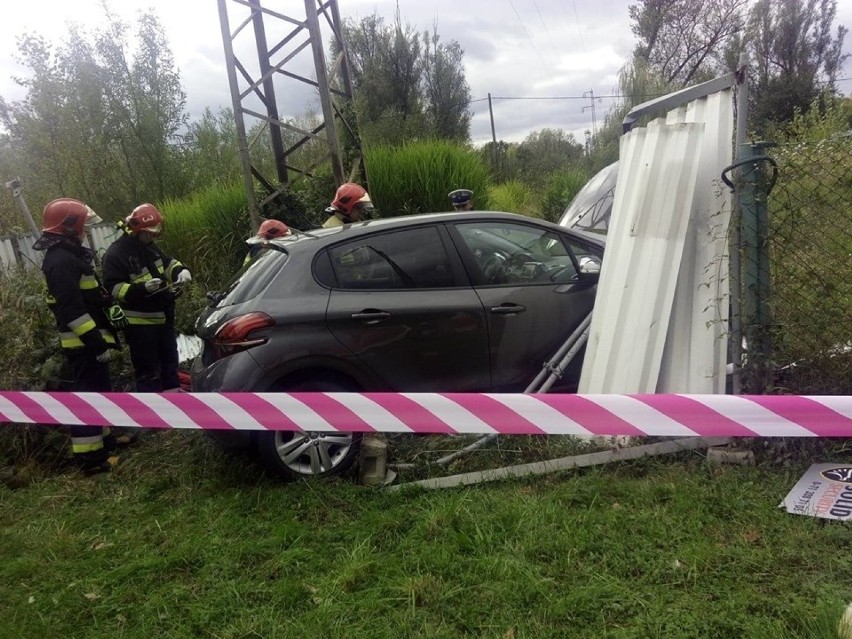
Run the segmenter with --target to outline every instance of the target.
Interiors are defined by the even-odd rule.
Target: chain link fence
[[[769,149],[779,166],[778,179],[768,198],[769,224],[768,244],[771,279],[770,305],[772,320],[772,360],[775,372],[774,383],[777,392],[800,394],[852,394],[852,133],[817,142],[779,146]]]

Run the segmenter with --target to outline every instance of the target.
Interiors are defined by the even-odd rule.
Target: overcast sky
[[[436,23],[442,40],[456,39],[465,51],[465,69],[474,102],[471,132],[474,142],[482,143],[491,139],[487,97],[491,92],[497,138],[517,142],[534,130],[548,127],[569,130],[582,140],[583,130],[593,128],[592,92],[596,124],[600,126],[617,86],[617,73],[634,47],[625,0],[399,0],[402,19],[423,31]],[[112,0],[112,10],[132,21],[138,9],[151,7],[162,22],[179,67],[191,117],[196,117],[207,107],[231,106],[216,0],[149,0],[141,2]],[[0,27],[0,96],[18,100],[23,94],[11,79],[24,71],[15,61],[16,35],[33,30],[51,39],[63,38],[65,22],[76,21],[92,29],[103,19],[99,0],[27,0],[6,4]],[[319,106],[312,88],[290,80],[278,83],[276,90],[282,114],[295,115]],[[395,0],[338,0],[342,16],[360,18],[377,12],[391,22],[396,5]],[[304,20],[303,0],[262,0],[265,7]],[[837,23],[852,27],[852,0],[840,0]],[[250,29],[234,45],[249,61],[253,39]],[[313,75],[311,54],[307,51],[294,58],[293,63]],[[268,40],[273,44],[285,34],[284,23],[276,27],[267,20]],[[242,19],[241,7],[229,1],[232,31]],[[844,94],[852,94],[852,80],[838,84]],[[852,61],[848,61],[842,77],[852,76]],[[852,36],[846,36],[845,50],[852,51]],[[563,98],[567,99],[500,99],[507,98]]]

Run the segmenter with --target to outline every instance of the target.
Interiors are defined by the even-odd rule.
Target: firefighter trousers
[[[125,339],[129,348],[135,375],[137,392],[159,392],[179,387],[177,341],[174,326],[169,324],[163,325],[131,325],[125,328]]]
[[[110,392],[112,390],[108,364],[104,362],[98,362],[95,355],[83,349],[65,351],[65,355],[72,381],[71,388],[75,391]],[[106,460],[107,454],[104,445],[104,436],[108,434],[109,430],[99,426],[69,425],[72,449],[75,458],[84,465],[96,465]]]

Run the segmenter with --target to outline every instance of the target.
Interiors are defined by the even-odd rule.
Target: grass
[[[27,488],[0,491],[0,637],[105,637],[116,638],[405,637],[752,638],[832,638],[843,606],[852,596],[852,540],[848,525],[789,515],[775,507],[810,462],[800,461],[787,466],[712,467],[697,453],[449,491],[388,493],[355,485],[352,481],[276,483],[243,458],[227,456],[199,433],[149,433],[112,475],[89,478],[61,470],[39,476]],[[524,448],[524,441],[508,440],[506,446]],[[846,451],[831,461],[850,461]]]

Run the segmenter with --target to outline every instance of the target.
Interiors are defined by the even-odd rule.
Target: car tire
[[[360,455],[361,433],[330,433],[283,431],[265,431],[257,434],[255,445],[261,462],[270,473],[286,480],[305,478],[322,478],[343,475],[351,468]],[[311,380],[288,386],[285,392],[345,392],[354,390],[336,381],[326,380]]]

